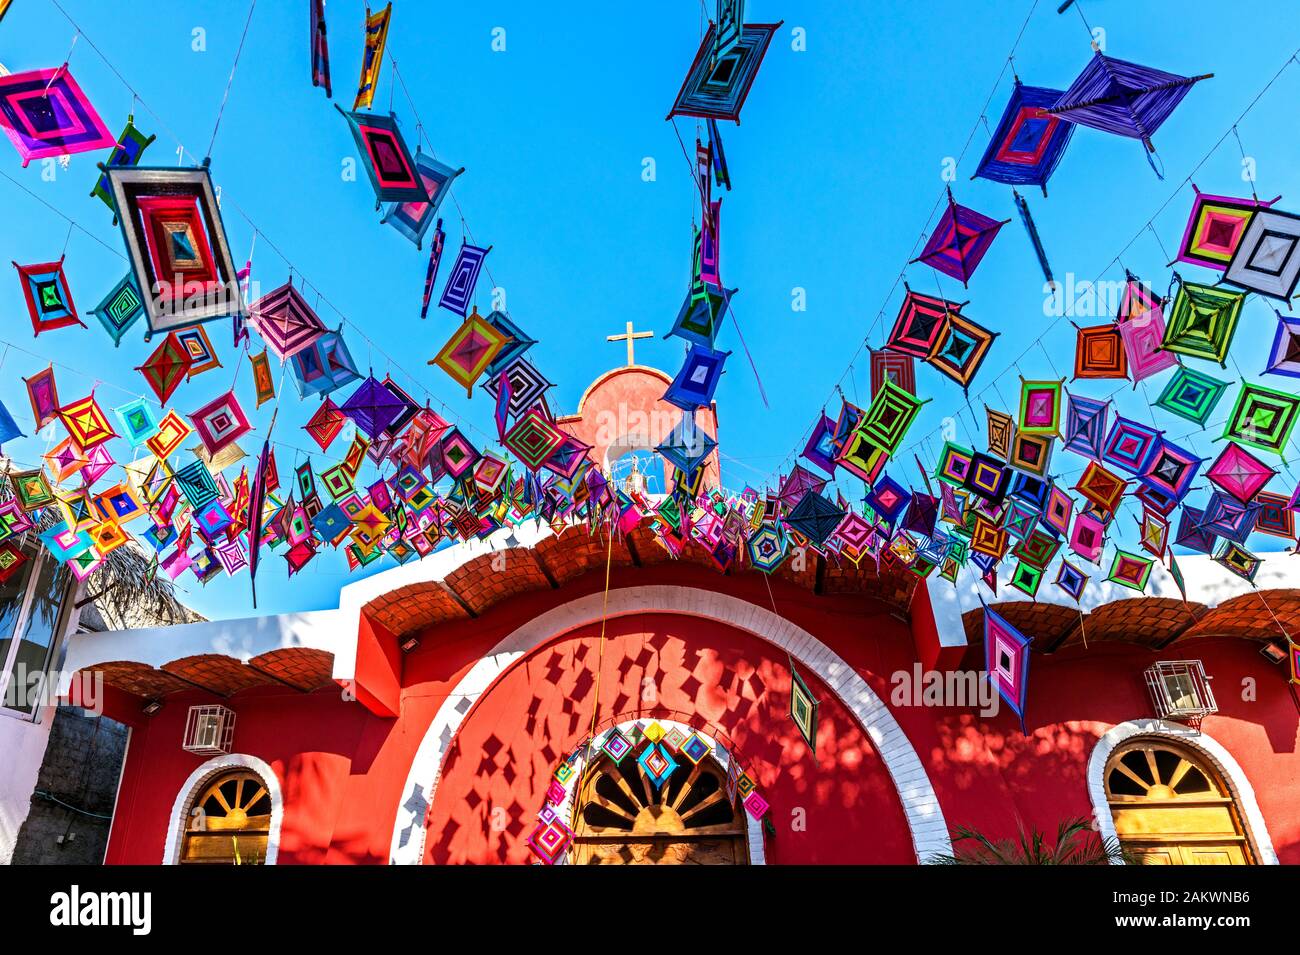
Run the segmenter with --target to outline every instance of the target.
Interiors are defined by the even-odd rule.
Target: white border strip
[[[922,762],[890,710],[851,666],[807,631],[767,609],[727,595],[690,587],[651,585],[609,591],[607,614],[611,618],[640,613],[664,612],[711,619],[739,629],[787,651],[799,663],[816,674],[858,720],[876,748],[893,781],[909,827],[918,862],[951,851],[951,841],[939,801]],[[390,849],[391,864],[419,864],[423,861],[426,833],[424,817],[433,800],[444,757],[470,709],[483,693],[514,663],[540,645],[584,625],[600,621],[605,594],[599,591],[555,607],[515,629],[469,669],[438,709],[417,750],[397,807]]]

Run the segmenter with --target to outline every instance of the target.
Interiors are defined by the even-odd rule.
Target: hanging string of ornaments
[[[484,317],[469,309],[485,250],[465,243],[439,302],[464,322],[433,362],[468,389],[485,374],[499,401],[497,438],[507,453],[480,452],[462,427],[415,401],[392,377],[362,376],[341,329],[327,329],[301,290],[308,285],[289,262],[290,281],[256,301],[245,302],[252,260],[235,269],[206,159],[190,170],[150,167],[140,161],[154,137],[141,134],[131,117],[115,141],[65,65],[58,69],[5,77],[6,130],[25,160],[111,146],[94,191],[120,223],[130,271],[92,312],[116,344],[143,318],[149,339],[162,338],[139,372],[154,392],[112,409],[117,431],[92,394],[67,406],[59,397],[54,363],[26,380],[36,430],[56,421],[69,430],[38,466],[7,473],[14,498],[4,503],[8,538],[51,524],[41,539],[80,579],[91,575],[110,551],[131,539],[125,527],[146,516],[152,525],[139,534],[158,550],[157,566],[174,579],[188,569],[202,582],[247,568],[253,580],[261,546],[282,549],[291,575],[308,564],[323,545],[343,549],[352,569],[389,554],[401,563],[454,539],[484,536],[499,527],[512,499],[521,503],[518,520],[545,494],[540,476],[514,479],[509,453],[516,444],[539,471],[547,463],[577,490],[585,447],[556,429],[543,395],[550,386],[521,356],[533,343],[501,312]],[[444,240],[438,208],[459,172],[406,147],[394,118],[365,113],[374,98],[392,7],[366,18],[362,73],[353,110],[347,116],[387,222],[419,247],[436,220],[422,308],[427,313]],[[205,324],[227,318],[250,364],[257,406],[274,403],[253,475],[244,467],[232,487],[223,471],[246,457],[236,441],[255,432],[233,388],[187,416],[167,407],[180,385],[222,365]],[[300,397],[319,396],[322,402],[305,429],[325,453],[350,420],[356,433],[342,460],[317,472],[309,460],[297,466],[286,501],[273,449],[293,446],[271,440],[283,390],[276,388],[268,351],[281,361],[280,380],[291,369]],[[76,311],[62,260],[18,267],[35,334],[85,324]],[[312,8],[312,80],[330,87],[321,3]],[[120,437],[150,457],[121,466],[124,481],[98,486],[115,466],[109,441]],[[52,127],[47,120],[66,100],[77,128]],[[369,459],[380,473],[374,482],[358,488],[360,468]],[[4,552],[8,573],[25,558],[14,540]],[[213,144],[238,63],[238,51],[213,132]],[[4,439],[23,436],[6,411]],[[202,441],[189,455],[181,445],[193,433]],[[454,484],[445,496],[432,490],[446,476]],[[353,385],[356,390],[336,404],[330,394]],[[250,328],[266,347],[252,352]],[[250,6],[239,53],[254,15]],[[38,84],[41,95],[35,108],[29,101]]]
[[[904,300],[881,349],[871,353],[872,401],[865,411],[844,399],[838,416],[818,415],[798,456],[831,478],[846,472],[867,485],[866,503],[880,533],[871,542],[872,556],[884,563],[899,557],[912,573],[956,581],[963,567],[974,566],[991,593],[997,594],[1000,564],[1013,559],[1009,585],[1032,599],[1063,544],[1085,562],[1099,565],[1108,539],[1126,532],[1115,519],[1121,505],[1140,504],[1135,545],[1115,544],[1105,579],[1144,592],[1155,563],[1162,562],[1186,600],[1186,591],[1171,543],[1208,555],[1232,573],[1252,583],[1263,562],[1244,546],[1253,531],[1293,540],[1298,494],[1264,490],[1278,472],[1245,447],[1283,456],[1300,403],[1294,394],[1243,380],[1219,435],[1226,445],[1202,475],[1212,486],[1205,508],[1184,503],[1206,459],[1187,451],[1154,420],[1150,426],[1111,412],[1111,398],[1090,398],[1061,379],[1021,380],[1016,414],[985,405],[986,451],[945,440],[932,473],[922,466],[925,492],[905,487],[885,472],[890,461],[907,463],[935,432],[903,445],[923,402],[916,398],[916,361],[923,362],[968,390],[999,334],[968,319],[963,303],[913,290],[903,278]],[[1147,387],[1146,378],[1174,370],[1151,406],[1197,424],[1199,434],[1231,384],[1187,365],[1187,357],[1226,366],[1244,301],[1252,293],[1290,303],[1300,269],[1289,257],[1300,237],[1300,217],[1273,208],[1277,200],[1210,195],[1193,187],[1193,203],[1175,260],[1222,273],[1215,285],[1192,281],[1175,272],[1163,296],[1129,272],[1116,320],[1076,329],[1073,382],[1112,379]],[[1048,282],[1053,276],[1026,201],[1015,186],[1036,185],[1044,191],[1077,125],[1138,139],[1149,159],[1155,154],[1151,138],[1194,84],[1211,75],[1186,77],[1115,59],[1094,48],[1093,58],[1068,91],[1025,86],[1018,77],[974,176],[1013,186],[1013,201]],[[950,186],[944,196],[945,211],[912,264],[920,263],[966,287],[1006,220],[996,220],[957,203]],[[1280,313],[1265,374],[1294,376],[1295,320]],[[1061,558],[1054,584],[1078,602],[1090,578],[1077,563]],[[1086,462],[1078,483],[1067,488],[1051,459],[1058,442]],[[781,480],[797,479],[820,492],[828,481],[798,463]],[[1297,50],[1251,102],[1238,124],[1296,58]],[[1036,347],[1051,361],[1039,335],[1002,374],[1012,371]],[[1235,122],[1210,153],[1238,130]],[[823,501],[828,526],[836,512]]]
[[[1054,585],[1080,608],[1092,576],[1145,594],[1156,564],[1163,566],[1187,604],[1187,589],[1173,546],[1204,555],[1252,586],[1264,561],[1245,546],[1252,532],[1294,541],[1300,490],[1267,489],[1280,472],[1258,452],[1284,457],[1300,403],[1293,392],[1247,380],[1229,351],[1247,299],[1252,294],[1290,305],[1300,273],[1300,218],[1257,196],[1211,195],[1198,189],[1191,178],[1232,135],[1240,143],[1239,124],[1300,54],[1294,51],[1174,193],[1191,186],[1192,205],[1173,261],[1220,273],[1210,280],[1174,271],[1163,295],[1127,270],[1116,319],[1076,329],[1072,387],[1057,373],[1043,339],[1051,324],[979,394],[1001,393],[996,383],[1036,348],[1043,351],[1053,377],[1020,381],[1017,406],[985,407],[984,450],[967,428],[970,447],[945,437],[932,470],[921,464],[919,451],[939,430],[903,443],[925,402],[916,397],[918,360],[955,382],[967,394],[999,334],[967,318],[967,305],[944,296],[942,278],[960,281],[964,290],[1007,219],[997,220],[958,203],[951,185],[945,189],[940,220],[910,263],[932,269],[937,296],[914,290],[899,270],[905,296],[882,348],[871,350],[871,402],[864,410],[842,396],[838,415],[819,414],[779,485],[794,490],[787,502],[822,518],[820,550],[856,561],[845,527],[864,527],[860,551],[885,569],[957,583],[968,567],[992,596],[1002,583],[1034,600],[1055,561]],[[1107,56],[1094,42],[1092,59],[1067,91],[1027,86],[1013,73],[1013,89],[973,177],[1011,185],[1014,205],[1047,283],[1055,281],[1021,186],[1046,188],[1078,125],[1138,140],[1159,177],[1152,137],[1203,75],[1183,76]],[[1013,711],[1024,713],[1031,639],[986,605],[983,612],[988,670]],[[1277,326],[1263,374],[1297,377],[1300,324],[1274,308]],[[1147,394],[1151,425],[1126,417],[1110,405],[1130,383]],[[832,503],[825,486],[847,474],[866,487],[863,523],[838,491]],[[1209,419],[1234,384],[1194,367],[1188,358],[1237,371],[1231,412],[1209,432]],[[1259,589],[1254,590],[1288,646],[1292,683],[1300,682],[1300,650]],[[1156,409],[1197,425],[1197,430],[1174,438],[1155,416]],[[925,488],[906,487],[886,470],[916,462]],[[1204,434],[1224,444],[1214,457],[1201,456],[1180,442]],[[1058,446],[1084,462],[1076,484],[1066,484]],[[1123,381],[1105,397],[1086,396],[1087,381]],[[1122,507],[1136,510],[1136,541],[1117,518]],[[1208,485],[1203,504],[1188,501],[1200,476]],[[1150,393],[1148,379],[1167,374],[1157,396]],[[1139,229],[1160,239],[1152,217]],[[1015,665],[994,668],[1000,654]],[[1061,316],[1072,320],[1076,299]],[[1117,265],[1135,237],[1111,262]]]
[[[732,493],[704,482],[719,445],[695,417],[712,403],[730,353],[717,346],[728,316],[749,356],[720,266],[722,193],[734,188],[719,125],[736,123],[780,23],[745,23],[743,0],[720,0],[668,114],[698,193],[699,226],[692,222],[690,282],[667,335],[684,343],[684,361],[662,397],[683,415],[655,451],[672,467],[663,496],[614,480],[552,413],[546,394],[553,385],[528,354],[537,341],[505,309],[479,313],[476,288],[493,246],[476,242],[453,191],[466,169],[438,159],[395,62],[390,70],[417,123],[413,154],[397,112],[374,110],[393,18],[392,4],[365,14],[358,82],[350,110],[335,102],[373,187],[376,214],[420,253],[420,319],[435,305],[457,317],[456,328],[429,362],[472,396],[476,384],[493,400],[494,434],[464,423],[389,357],[425,400],[355,360],[349,340],[375,344],[341,313],[334,329],[316,311],[325,298],[229,197],[254,234],[242,267],[232,252],[209,162],[255,10],[252,2],[204,159],[187,166],[151,165],[153,137],[136,126],[133,110],[114,137],[67,63],[0,76],[0,123],[22,162],[102,151],[91,202],[120,229],[120,247],[106,243],[76,219],[47,207],[126,262],[89,314],[115,347],[141,331],[151,352],[135,371],[146,386],[133,390],[77,374],[129,397],[105,410],[96,387],[61,396],[56,363],[24,370],[33,432],[48,435],[44,452],[7,458],[9,495],[0,505],[0,582],[25,562],[32,537],[81,581],[91,577],[113,550],[136,541],[154,553],[150,573],[206,581],[247,572],[252,596],[263,553],[280,554],[291,578],[328,551],[342,551],[351,571],[388,557],[400,564],[531,521],[603,537],[609,563],[614,538],[645,528],[672,557],[701,552],[721,572],[748,566],[770,576],[807,555],[911,583],[974,571],[992,596],[1005,584],[1032,599],[1056,563],[1053,584],[1078,604],[1094,576],[1143,592],[1159,563],[1187,597],[1173,544],[1201,553],[1250,583],[1263,563],[1246,545],[1252,532],[1293,540],[1300,493],[1274,487],[1298,413],[1300,398],[1284,389],[1222,379],[1247,298],[1253,294],[1279,303],[1265,375],[1300,378],[1300,319],[1286,313],[1300,277],[1300,218],[1270,200],[1196,191],[1165,291],[1129,272],[1115,320],[1078,326],[1073,377],[1020,378],[1017,404],[985,405],[983,448],[946,440],[929,468],[920,462],[918,363],[953,381],[967,396],[999,337],[944,291],[944,279],[970,290],[981,262],[1012,217],[992,217],[962,203],[959,188],[946,187],[889,296],[902,284],[904,299],[880,348],[871,350],[871,401],[818,414],[794,462],[773,483]],[[1038,4],[1034,2],[1002,69],[1014,80],[998,123],[976,122],[962,156],[982,125],[989,137],[974,177],[1004,184],[1046,281],[1054,278],[1026,193],[1047,187],[1080,127],[1134,139],[1159,175],[1154,136],[1207,74],[1182,75],[1112,57],[1098,48],[1066,90],[1025,84],[1014,70],[1014,53]],[[685,760],[714,759],[726,773],[727,796],[760,820],[769,809],[734,746],[644,720],[629,734],[600,713],[599,676],[587,738],[560,764],[530,844],[543,862],[560,860],[574,837],[562,813],[581,760],[598,755],[617,761],[632,753],[656,788]],[[64,270],[68,242],[58,256],[13,263],[36,337],[88,329]],[[990,608],[985,611],[986,649],[1018,661],[997,687],[1018,714],[1025,707],[1030,641]],[[1107,381],[1157,388],[1151,423],[1130,419],[1084,388]],[[310,0],[310,82],[334,98],[323,0]],[[250,301],[252,251],[259,235],[286,262],[284,284]],[[818,703],[792,665],[791,720],[814,749]],[[283,401],[316,401],[306,426],[311,452],[275,433]],[[219,323],[230,328],[229,388],[193,399],[194,383],[220,379]],[[1212,461],[1184,445],[1229,405]],[[450,197],[462,227],[460,247],[444,275],[444,202]],[[0,443],[27,437],[12,413],[0,404]],[[866,487],[861,506],[846,499],[837,483],[846,476]],[[1154,413],[1194,425],[1198,431],[1172,438]],[[1082,472],[1067,486],[1058,451],[1078,456]],[[697,121],[693,156],[676,125],[679,116]],[[908,282],[922,267],[930,269],[935,294]],[[910,463],[920,466],[923,490],[899,480]],[[276,450],[293,453],[292,477],[282,481]],[[88,43],[141,105],[137,92],[87,37]],[[1136,510],[1137,536],[1117,519],[1122,507]],[[239,440],[262,439],[251,469]]]

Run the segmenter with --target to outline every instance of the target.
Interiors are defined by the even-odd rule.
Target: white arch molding
[[[571,829],[577,830],[577,799],[589,761],[585,752],[572,762],[575,770],[572,779],[572,785],[566,788],[566,796],[562,803],[556,807],[557,814],[566,818]],[[716,740],[706,731],[675,720],[648,717],[641,720],[627,720],[596,735],[598,741],[615,728],[626,735],[639,723],[647,725],[651,721],[659,723],[666,730],[676,728],[688,738],[692,735],[698,736],[712,749],[716,749]],[[746,824],[746,838],[750,865],[766,865],[765,845],[761,820],[756,819],[742,805],[741,812]],[[563,862],[569,862],[570,849],[565,851]],[[737,754],[728,751],[728,759],[738,759]],[[711,753],[706,759],[718,760]],[[719,764],[724,773],[728,766]]]
[[[873,743],[891,777],[907,821],[918,861],[951,852],[951,841],[939,801],[921,761],[890,710],[849,664],[813,635],[771,611],[732,596],[684,586],[654,585],[610,590],[606,616],[613,618],[642,613],[666,613],[710,619],[733,627],[786,651],[801,665],[815,673],[855,718]],[[425,813],[432,803],[446,753],[473,704],[510,666],[544,643],[601,619],[606,594],[602,590],[563,604],[523,624],[500,641],[470,668],[439,707],[417,750],[400,797],[390,848],[391,864],[421,864],[425,851]]]
[[[1223,745],[1202,731],[1198,733],[1187,727],[1151,718],[1141,718],[1116,725],[1099,739],[1090,756],[1087,772],[1088,787],[1100,836],[1104,839],[1118,839],[1113,817],[1105,791],[1105,772],[1112,753],[1119,745],[1135,737],[1154,737],[1175,740],[1194,749],[1213,766],[1227,785],[1242,816],[1243,827],[1256,859],[1262,864],[1277,865],[1279,861],[1250,782],[1238,763]],[[1118,860],[1113,864],[1125,864]]]
[[[185,829],[189,814],[203,788],[215,777],[235,769],[246,769],[257,774],[265,785],[272,804],[271,819],[264,864],[273,866],[277,862],[283,811],[283,798],[279,780],[269,764],[255,756],[237,753],[215,757],[206,761],[193,771],[179,790],[171,812],[163,861],[164,866],[179,864]]]

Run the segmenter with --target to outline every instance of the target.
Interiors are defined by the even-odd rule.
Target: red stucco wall
[[[1254,645],[1236,639],[1204,639],[1156,654],[1133,646],[1102,643],[1032,658],[1026,740],[1009,711],[988,721],[968,709],[892,706],[928,771],[950,826],[968,824],[994,835],[1013,835],[1018,825],[1052,831],[1062,817],[1091,814],[1084,775],[1094,740],[1114,723],[1151,715],[1140,671],[1155,659],[1200,658],[1214,679],[1221,713],[1203,727],[1237,758],[1253,786],[1282,862],[1300,863],[1300,756],[1297,752],[1297,711],[1282,671],[1260,657]],[[910,838],[881,760],[835,698],[819,682],[823,727],[815,766],[786,715],[789,676],[783,652],[719,623],[654,614],[612,621],[603,674],[603,705],[635,710],[640,677],[657,676],[662,705],[722,722],[756,770],[778,832],[767,844],[772,862],[911,861]],[[555,604],[598,590],[604,581],[596,573],[564,587],[504,602],[481,618],[431,632],[418,652],[406,658],[399,719],[381,720],[329,689],[305,696],[288,690],[254,690],[225,701],[238,715],[234,750],[267,760],[281,780],[285,796],[281,863],[376,863],[386,861],[396,806],[416,748],[439,705],[469,667],[504,635]],[[428,852],[435,862],[524,861],[523,838],[540,803],[544,776],[589,724],[595,632],[589,627],[551,641],[517,664],[468,716],[432,808]],[[162,859],[169,811],[183,782],[203,760],[180,750],[187,697],[175,696],[152,718],[129,713],[133,729],[107,861],[154,864]],[[856,596],[817,597],[773,580],[772,594],[781,612],[823,640],[862,674],[885,703],[890,703],[891,673],[910,670],[916,653],[907,626],[881,607]],[[613,587],[664,582],[717,588],[762,606],[771,606],[763,581],[751,575],[735,578],[670,564],[614,572]],[[791,831],[792,809],[807,808],[807,832]],[[507,830],[493,830],[491,807],[505,803]],[[1256,680],[1257,699],[1243,699],[1242,680]]]
[[[1027,827],[1053,832],[1064,815],[1092,816],[1085,775],[1095,740],[1115,724],[1153,715],[1142,671],[1157,659],[1200,659],[1211,677],[1219,713],[1204,720],[1203,731],[1225,747],[1241,766],[1254,791],[1281,863],[1300,864],[1300,764],[1297,705],[1287,684],[1285,669],[1265,661],[1255,643],[1235,638],[1197,639],[1156,653],[1126,644],[1093,644],[1031,659],[1026,739],[1009,710],[989,722],[968,713],[928,714],[900,713],[900,719],[925,761],[950,824],[1014,832],[1018,819]]]
[[[528,862],[531,854],[524,843],[557,763],[590,733],[599,665],[601,712],[605,724],[657,715],[721,732],[735,743],[743,765],[772,804],[776,835],[766,844],[769,862],[836,863],[906,863],[913,859],[911,840],[899,801],[884,765],[858,723],[821,682],[808,675],[809,687],[822,701],[815,759],[788,717],[790,678],[786,655],[772,645],[713,621],[675,615],[650,614],[610,620],[601,664],[599,624],[585,627],[534,651],[503,675],[463,724],[456,749],[449,755],[431,812],[426,860],[439,863]]]

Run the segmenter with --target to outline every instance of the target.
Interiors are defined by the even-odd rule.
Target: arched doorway
[[[666,616],[697,620],[761,639],[785,663],[791,658],[833,689],[822,699],[826,706],[843,706],[846,725],[863,734],[863,752],[874,752],[880,760],[844,762],[835,772],[853,775],[866,771],[857,800],[837,802],[827,810],[842,814],[843,826],[871,828],[872,850],[895,851],[894,813],[910,840],[909,855],[919,861],[952,851],[944,814],[923,763],[890,710],[861,675],[811,633],[771,611],[731,595],[674,584],[654,584],[593,593],[555,606],[504,636],[463,675],[435,713],[414,756],[395,811],[389,859],[395,864],[494,860],[475,844],[472,857],[463,849],[475,828],[449,811],[440,816],[439,799],[458,813],[474,811],[467,807],[509,802],[509,783],[497,767],[459,757],[490,745],[503,765],[506,751],[495,727],[520,726],[532,719],[529,670],[523,663],[559,638],[570,639],[587,627],[597,634],[603,617],[616,633],[621,619]],[[520,708],[510,719],[484,719],[479,734],[468,747],[458,742],[485,699]],[[863,847],[866,841],[831,839],[826,854]],[[759,862],[763,849],[756,822],[750,843],[750,862]],[[553,712],[569,725],[572,700],[566,697]],[[466,789],[483,783],[479,801],[472,804],[465,798]],[[572,799],[565,798],[562,815],[573,827]],[[746,658],[756,659],[764,654],[762,645],[744,649]],[[536,768],[543,779],[554,770],[554,763]],[[460,774],[448,796],[448,773]],[[882,821],[888,818],[887,838],[880,838]],[[610,667],[626,657],[610,653]],[[513,677],[519,681],[506,692],[500,691]],[[876,767],[885,771],[884,779],[873,778]],[[539,753],[541,748],[531,743],[526,752]],[[890,855],[889,863],[911,861]],[[625,712],[617,702],[612,704],[618,714]],[[492,786],[502,787],[493,798]]]
[[[272,800],[266,784],[258,774],[246,769],[235,769],[223,773],[210,780],[196,796],[183,837],[179,861],[183,864],[264,864],[267,859],[272,816]]]
[[[1255,864],[1243,826],[1240,811],[1228,786],[1214,767],[1190,747],[1166,737],[1134,737],[1113,750],[1105,767],[1105,791],[1119,842],[1138,863],[1152,865]]]
[[[656,785],[641,760],[646,751],[656,745],[644,739],[638,746],[617,762],[604,755],[586,770],[575,801],[575,835],[571,858],[575,865],[644,864],[744,865],[749,863],[746,814],[737,797],[728,798],[726,774],[709,755],[695,763],[681,757],[662,785]]]

